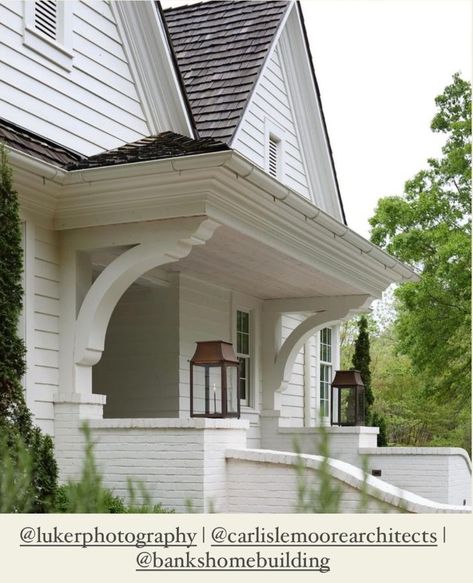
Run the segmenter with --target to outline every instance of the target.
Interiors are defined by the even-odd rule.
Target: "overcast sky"
[[[349,226],[367,238],[369,234],[368,218],[372,215],[378,199],[383,196],[402,193],[404,182],[425,166],[427,158],[439,154],[443,138],[430,132],[430,123],[435,111],[434,99],[450,81],[454,72],[460,71],[463,77],[472,80],[472,3],[468,0],[302,0],[302,6],[342,195]],[[173,0],[163,0],[163,7],[192,3]]]

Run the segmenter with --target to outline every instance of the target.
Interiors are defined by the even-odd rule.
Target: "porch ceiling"
[[[294,259],[271,247],[253,239],[226,226],[221,226],[205,245],[195,246],[187,257],[164,267],[167,272],[179,272],[202,279],[205,279],[215,284],[264,299],[359,294],[359,289]]]

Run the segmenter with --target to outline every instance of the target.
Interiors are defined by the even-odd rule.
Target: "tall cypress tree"
[[[36,512],[45,512],[54,497],[57,485],[57,466],[54,458],[51,438],[42,434],[38,427],[34,426],[31,413],[26,405],[21,380],[26,370],[25,359],[25,346],[18,334],[18,323],[22,308],[22,300],[23,294],[21,278],[23,269],[18,197],[12,185],[12,174],[4,147],[0,143],[0,431],[13,459],[17,456],[19,444],[27,450],[31,463],[31,511]]]
[[[352,361],[353,367],[360,372],[365,388],[366,418],[366,424],[369,426],[378,426],[380,431],[378,437],[378,446],[387,446],[386,429],[384,418],[372,411],[372,406],[374,401],[374,397],[371,385],[371,377],[370,364],[371,360],[370,353],[370,343],[368,327],[368,321],[366,316],[362,315],[359,320],[358,325],[359,330],[357,339],[355,343],[355,349]]]

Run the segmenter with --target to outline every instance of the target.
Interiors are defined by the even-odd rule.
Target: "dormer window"
[[[34,28],[53,40],[57,40],[57,30],[58,6],[56,0],[43,0],[34,2]]]
[[[70,71],[72,67],[73,54],[72,49],[72,19],[74,2],[50,0],[40,0],[34,1],[24,0],[24,45],[44,58],[44,64],[52,63]]]

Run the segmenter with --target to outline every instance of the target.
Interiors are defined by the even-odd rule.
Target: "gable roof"
[[[202,138],[213,137],[228,143],[234,134],[277,31],[290,2],[283,0],[264,0],[256,2],[252,0],[215,0],[211,2],[167,9],[164,13],[172,44],[190,104],[198,133]]]

